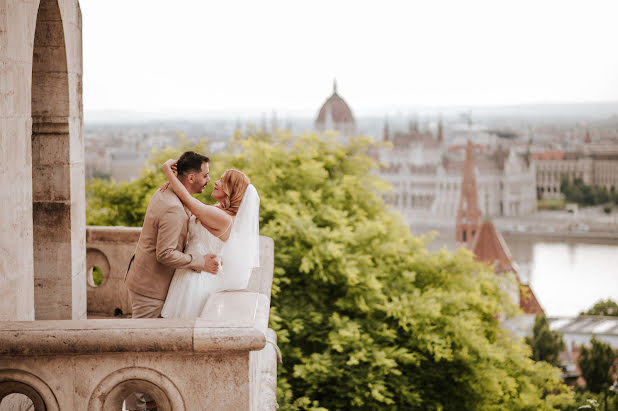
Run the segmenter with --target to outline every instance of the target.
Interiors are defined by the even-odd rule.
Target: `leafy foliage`
[[[610,201],[618,204],[618,194],[613,187],[608,191],[604,186],[590,186],[585,184],[581,178],[575,178],[572,182],[566,175],[561,178],[560,190],[568,202],[573,202],[583,206],[591,206],[608,203]]]
[[[103,274],[102,270],[98,267],[94,265],[92,272],[92,279],[93,283],[95,286],[99,286],[102,284],[103,278]]]
[[[562,198],[557,198],[547,197],[537,201],[537,210],[561,210],[565,209],[566,201]]]
[[[580,314],[581,315],[611,316],[618,316],[618,304],[610,299],[605,300],[601,300],[594,304],[594,306],[587,311]]]
[[[560,408],[566,411],[572,411],[589,409],[594,410],[594,409],[603,410],[605,409],[605,402],[607,399],[607,410],[618,410],[618,395],[612,392],[604,393],[600,393],[596,394],[586,390],[579,390],[576,392],[574,404],[576,405]]]
[[[86,223],[90,225],[109,226],[118,226],[141,227],[143,223],[148,204],[156,189],[160,187],[166,180],[161,170],[161,163],[170,158],[178,158],[184,151],[191,150],[201,152],[207,152],[207,141],[205,140],[197,144],[192,144],[181,138],[181,145],[175,149],[169,148],[154,151],[139,178],[131,182],[116,182],[108,178],[95,178],[87,182],[86,187],[87,212]],[[198,198],[205,202],[212,202],[209,195],[212,189],[210,185]]]
[[[284,360],[278,379],[278,400],[282,410],[397,409],[455,409],[484,410],[552,409],[572,401],[572,395],[560,380],[558,370],[546,363],[531,360],[529,347],[505,330],[498,318],[511,315],[516,311],[504,291],[506,278],[497,276],[484,265],[476,263],[468,251],[428,253],[423,238],[413,237],[400,217],[389,210],[379,195],[389,188],[377,176],[377,164],[366,154],[372,148],[370,141],[358,138],[343,146],[332,140],[313,136],[269,135],[261,134],[243,139],[236,135],[231,151],[216,156],[211,166],[217,174],[227,168],[241,169],[248,174],[261,195],[260,232],[275,240],[275,274],[272,291],[270,325],[277,333]]]
[[[598,340],[594,336],[591,341],[591,348],[582,346],[578,363],[582,376],[586,382],[586,386],[592,393],[599,393],[612,384],[613,380],[612,374],[614,369],[614,364],[616,360],[616,354],[609,344]]]
[[[548,322],[544,315],[538,315],[535,319],[535,323],[533,329],[533,337],[526,337],[526,342],[532,347],[532,358],[536,361],[545,361],[555,366],[559,366],[559,353],[566,348],[561,334],[550,330]]]

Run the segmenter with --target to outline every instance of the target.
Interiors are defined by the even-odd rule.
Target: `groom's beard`
[[[206,184],[200,185],[198,186],[197,184],[195,185],[194,190],[195,191],[194,194],[198,194],[203,192],[208,183],[204,183]]]

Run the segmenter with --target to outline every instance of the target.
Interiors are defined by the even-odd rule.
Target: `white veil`
[[[219,290],[238,290],[247,289],[253,267],[259,267],[259,211],[260,199],[256,189],[252,184],[249,184],[245,192],[234,222],[232,226],[230,236],[226,242],[222,254],[222,266],[223,270]]]

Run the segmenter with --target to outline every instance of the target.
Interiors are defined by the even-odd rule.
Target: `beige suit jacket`
[[[145,216],[143,226],[134,255],[130,263],[125,280],[128,289],[138,294],[156,299],[165,300],[172,277],[176,268],[188,268],[200,273],[204,266],[204,256],[187,254],[183,252],[186,240],[188,223],[190,215],[181,202],[170,188],[162,192],[157,190],[150,201]]]

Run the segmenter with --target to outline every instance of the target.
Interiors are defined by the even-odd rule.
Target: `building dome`
[[[326,101],[321,108],[316,121],[316,125],[321,126],[334,126],[338,124],[354,124],[355,122],[354,117],[350,108],[343,98],[337,94],[337,86],[335,80],[333,87],[333,93]]]

